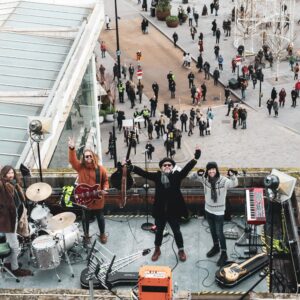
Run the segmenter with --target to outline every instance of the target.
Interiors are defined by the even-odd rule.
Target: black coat
[[[161,171],[153,172],[148,172],[136,166],[134,166],[133,172],[139,175],[152,181],[154,181],[155,185],[155,194],[153,206],[152,215],[154,218],[173,217],[179,218],[188,216],[187,208],[182,194],[180,188],[181,182],[188,174],[193,168],[196,165],[197,161],[193,159],[185,165],[185,167],[180,171],[175,171],[169,175],[170,187],[166,189],[161,182]]]

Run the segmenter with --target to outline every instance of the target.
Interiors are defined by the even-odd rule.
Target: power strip
[[[228,239],[235,239],[235,240],[239,238],[239,236],[238,232],[232,229],[228,229],[224,231],[225,238]]]

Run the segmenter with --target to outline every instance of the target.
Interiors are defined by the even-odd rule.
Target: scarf
[[[170,182],[168,177],[169,175],[169,173],[166,173],[162,172],[161,175],[161,182],[165,188],[169,188],[170,186]]]
[[[217,202],[217,198],[216,183],[218,181],[218,177],[214,176],[216,177],[211,178],[210,176],[208,179],[209,183],[210,181],[211,187],[211,197],[214,202]]]

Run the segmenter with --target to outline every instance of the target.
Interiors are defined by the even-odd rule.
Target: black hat
[[[217,163],[213,161],[212,162],[208,162],[206,166],[206,169],[207,171],[213,168],[218,169]]]
[[[174,168],[175,164],[175,161],[173,159],[166,157],[162,159],[159,163],[159,165],[160,169],[165,162],[170,162],[173,166]]]
[[[218,168],[218,166],[216,162],[212,161],[210,162],[208,162],[206,166],[206,171],[204,176],[207,178],[208,176],[208,170],[212,169],[213,168],[217,169],[216,170],[216,177],[218,178],[220,175]]]

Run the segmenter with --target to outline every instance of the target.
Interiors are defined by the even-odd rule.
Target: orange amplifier
[[[138,283],[139,297],[140,300],[172,300],[172,275],[171,268],[163,266],[147,266],[140,267],[139,274],[139,279]]]

